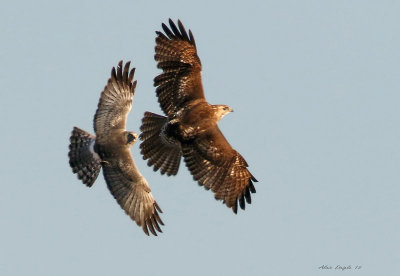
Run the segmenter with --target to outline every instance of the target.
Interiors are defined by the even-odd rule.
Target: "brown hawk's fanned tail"
[[[93,151],[93,146],[95,139],[95,137],[89,133],[81,129],[74,127],[70,138],[69,153],[69,163],[74,173],[76,173],[79,179],[85,184],[89,187],[91,187],[95,181],[99,173],[101,168],[100,159],[98,155]]]
[[[153,167],[155,172],[160,169],[161,174],[176,175],[178,171],[182,154],[181,150],[180,143],[172,138],[169,138],[163,130],[167,125],[168,122],[166,117],[149,112],[145,112],[140,130],[142,132],[139,137],[143,141],[140,145],[141,151],[144,160],[148,159],[148,165]]]

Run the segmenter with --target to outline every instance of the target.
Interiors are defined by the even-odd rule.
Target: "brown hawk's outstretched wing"
[[[123,69],[122,68],[123,63],[120,60],[117,70],[113,67],[111,72],[111,76],[101,95],[98,105],[98,107],[94,117],[94,129],[96,134],[96,138],[98,142],[109,139],[110,131],[114,129],[125,129],[127,117],[132,107],[132,101],[136,86],[136,81],[132,81],[134,76],[135,68],[134,68],[129,72],[130,61],[126,63]]]
[[[216,126],[201,134],[189,143],[183,143],[182,147],[184,159],[187,166],[196,181],[207,189],[211,189],[214,193],[217,200],[221,200],[236,213],[238,205],[245,210],[245,201],[250,204],[251,202],[251,194],[256,192],[253,182],[257,182],[253,175],[247,169],[248,165],[244,158],[236,151],[232,148],[217,126]]]
[[[144,177],[140,175],[129,152],[127,152],[124,158],[120,158],[116,160],[108,161],[104,162],[103,167],[103,173],[109,189],[123,210],[141,227],[146,234],[149,235],[149,229],[152,234],[157,236],[156,231],[162,232],[159,224],[164,225],[157,212],[162,212],[156,201],[154,199],[149,186]]]
[[[154,84],[160,105],[162,109],[167,116],[175,114],[180,109],[185,106],[189,102],[198,99],[204,99],[204,95],[201,78],[201,63],[197,54],[195,41],[191,31],[188,34],[180,21],[178,19],[178,28],[171,19],[169,19],[170,29],[165,24],[161,24],[165,34],[157,31],[155,54],[155,59],[157,62],[157,67],[164,71],[154,79]]]

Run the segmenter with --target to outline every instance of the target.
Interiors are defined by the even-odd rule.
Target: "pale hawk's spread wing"
[[[132,101],[137,81],[133,81],[135,69],[129,70],[130,62],[127,62],[124,67],[121,60],[118,66],[117,70],[112,69],[111,76],[100,98],[94,120],[94,127],[96,134],[96,142],[95,149],[102,160],[103,173],[109,189],[121,207],[144,231],[147,235],[149,230],[156,236],[155,229],[161,233],[161,230],[158,223],[163,224],[157,213],[162,211],[154,199],[150,188],[145,179],[138,170],[131,155],[130,146],[121,144],[127,144],[135,142],[137,138],[136,134],[132,134],[123,135],[126,131],[126,122],[128,114],[132,107]],[[124,142],[124,137],[128,138]]]
[[[126,123],[128,114],[131,110],[136,84],[133,80],[135,69],[130,70],[130,61],[123,66],[122,60],[116,69],[112,69],[111,76],[101,95],[94,118],[94,124],[95,136],[75,127],[70,139],[71,143],[69,155],[71,168],[86,185],[91,186],[99,173],[101,166],[108,188],[123,210],[149,235],[149,231],[156,236],[158,232],[162,232],[160,227],[163,223],[159,216],[160,208],[154,199],[147,181],[139,172],[132,157],[130,148],[136,141],[138,137],[136,133],[126,130]]]

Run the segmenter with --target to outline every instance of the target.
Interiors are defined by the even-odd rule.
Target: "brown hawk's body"
[[[96,137],[74,126],[70,140],[69,162],[74,172],[83,183],[91,188],[102,167],[105,180],[110,191],[121,207],[144,231],[149,236],[149,231],[156,236],[156,230],[162,233],[159,223],[164,225],[157,212],[162,212],[152,195],[151,190],[146,180],[139,172],[132,157],[130,147],[137,141],[137,134],[126,130],[126,120],[131,107],[137,81],[133,81],[135,68],[129,72],[130,61],[126,63],[124,68],[121,60],[116,71],[113,67],[109,81],[101,95],[94,118],[94,128]]]
[[[156,32],[155,60],[157,61],[157,67],[164,71],[154,79],[154,84],[159,103],[166,117],[146,112],[142,122],[140,139],[144,141],[140,145],[144,160],[148,158],[148,165],[160,170],[162,174],[175,175],[178,171],[181,157],[183,157],[186,165],[196,181],[207,189],[211,189],[214,193],[217,200],[221,200],[236,213],[238,204],[245,210],[245,202],[251,203],[250,193],[255,193],[253,182],[258,182],[247,169],[248,165],[243,157],[231,147],[217,126],[218,121],[226,114],[233,111],[230,107],[225,105],[209,105],[205,98],[201,78],[201,63],[197,53],[195,41],[190,30],[188,34],[178,19],[178,28],[171,19],[169,28],[162,23],[164,33]]]

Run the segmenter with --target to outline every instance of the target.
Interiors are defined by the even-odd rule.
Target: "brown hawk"
[[[111,76],[101,95],[94,118],[94,126],[95,136],[74,126],[70,140],[69,163],[73,171],[88,187],[92,187],[102,167],[105,180],[110,191],[121,207],[144,231],[149,236],[149,229],[152,234],[157,235],[156,230],[162,232],[159,224],[164,225],[157,212],[162,212],[154,199],[147,181],[139,172],[132,157],[130,148],[137,140],[138,135],[131,131],[126,131],[126,122],[128,114],[131,110],[136,84],[133,80],[135,69],[129,70],[130,62],[126,63],[124,67],[121,60],[116,70],[112,69]]]
[[[183,156],[186,165],[196,181],[207,189],[211,189],[214,193],[217,200],[221,200],[236,213],[238,205],[245,210],[245,202],[251,203],[251,194],[256,192],[253,182],[258,182],[248,169],[248,165],[245,160],[237,151],[233,149],[219,129],[217,123],[222,117],[233,110],[228,105],[210,105],[206,100],[204,95],[201,77],[201,63],[197,53],[195,41],[192,32],[187,33],[182,23],[178,20],[178,26],[170,19],[170,29],[162,23],[163,33],[157,31],[155,54],[156,66],[164,71],[154,79],[154,84],[159,103],[166,117],[148,112],[145,113],[142,122],[140,139],[143,141],[140,146],[144,159],[148,159],[148,166],[154,166],[155,171],[160,169],[161,174],[174,175],[178,172],[181,157]]]

